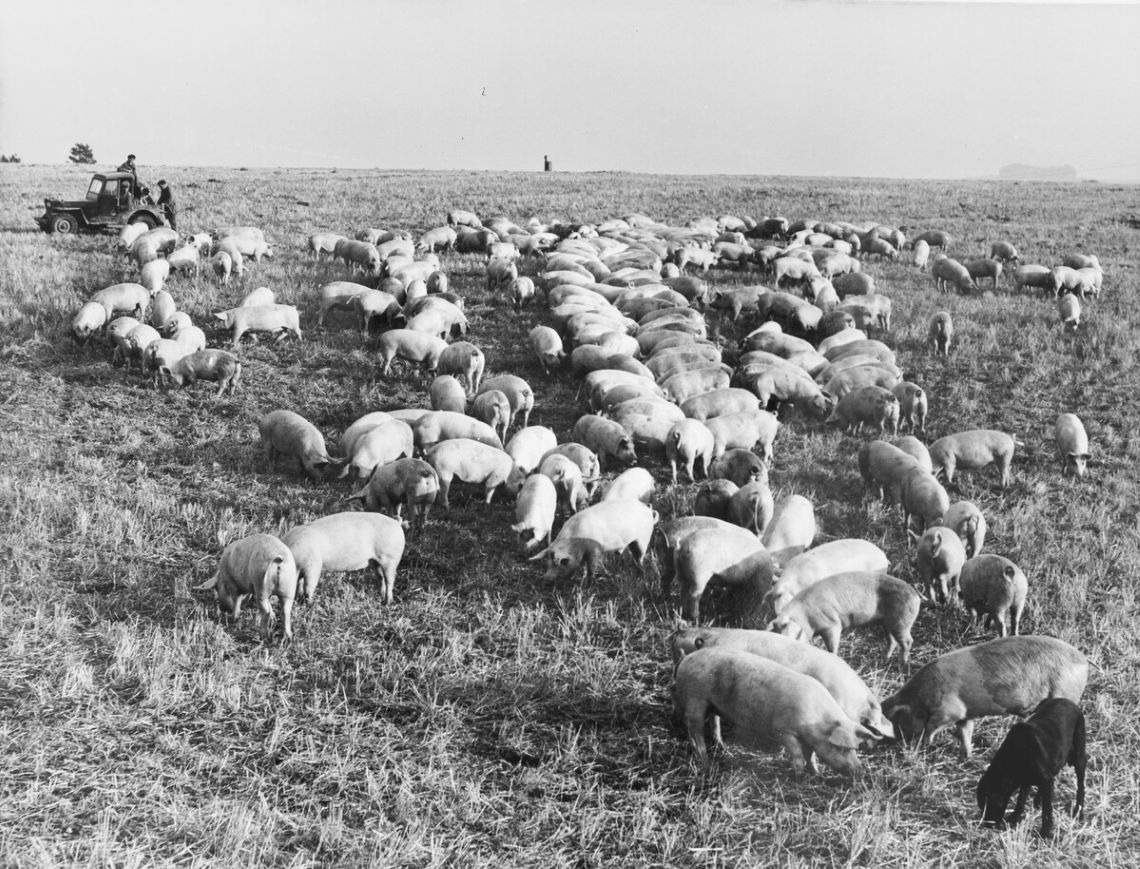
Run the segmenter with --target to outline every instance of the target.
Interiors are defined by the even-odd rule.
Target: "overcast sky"
[[[73,142],[89,142],[101,164],[116,164],[133,151],[142,166],[312,166],[455,169],[539,170],[547,153],[557,170],[928,177],[986,177],[1006,163],[1073,164],[1083,178],[1140,180],[1140,6],[1133,2],[1089,4],[807,0],[582,0],[542,3],[513,0],[187,0],[0,0],[0,154],[18,153],[25,162],[64,162]]]

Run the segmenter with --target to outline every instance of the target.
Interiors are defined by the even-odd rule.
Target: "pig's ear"
[[[860,740],[878,742],[889,736],[872,725],[857,722],[855,726],[855,731],[856,735]]]

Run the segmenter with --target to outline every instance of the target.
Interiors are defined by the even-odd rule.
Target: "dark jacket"
[[[162,207],[168,212],[176,212],[176,202],[174,198],[170,187],[166,186],[160,190],[157,204]]]

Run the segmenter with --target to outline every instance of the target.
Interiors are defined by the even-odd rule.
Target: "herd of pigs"
[[[1089,675],[1086,656],[1060,639],[1018,635],[1029,582],[1016,563],[983,551],[987,520],[975,503],[951,500],[946,489],[957,471],[995,467],[1004,488],[1018,440],[994,429],[962,431],[924,445],[927,392],[904,377],[888,344],[892,303],[864,267],[874,256],[897,261],[907,251],[940,291],[972,292],[1014,263],[1013,291],[1036,287],[1055,298],[1065,327],[1078,328],[1081,299],[1099,294],[1103,278],[1096,257],[1073,255],[1055,267],[1023,265],[1010,242],[994,241],[990,257],[961,263],[949,257],[950,236],[934,229],[908,240],[897,227],[782,219],[700,218],[675,228],[636,213],[595,225],[527,225],[455,210],[444,225],[424,232],[362,230],[352,239],[329,231],[310,236],[308,256],[343,264],[350,274],[320,290],[318,328],[336,311],[349,312],[364,335],[373,335],[385,378],[397,360],[431,379],[427,407],[365,413],[342,434],[335,459],[318,428],[292,409],[275,409],[260,418],[260,438],[270,465],[289,458],[315,482],[352,476],[363,511],[331,514],[277,537],[263,532],[228,544],[208,587],[234,619],[251,597],[267,638],[277,624],[273,597],[281,604],[285,639],[292,637],[292,603],[313,600],[322,573],[373,569],[390,604],[408,529],[421,534],[433,504],[447,511],[454,481],[480,486],[487,504],[501,491],[515,498],[515,531],[531,560],[547,562],[547,579],[594,578],[606,558],[629,550],[639,564],[653,551],[666,597],[679,585],[681,614],[692,624],[672,634],[674,712],[703,760],[708,724],[718,746],[722,716],[742,740],[782,743],[797,774],[818,759],[846,776],[860,772],[858,753],[887,738],[929,740],[951,725],[967,757],[977,717],[1020,714],[977,788],[986,822],[1001,825],[1013,790],[1020,791],[1010,824],[1022,819],[1032,786],[1043,804],[1042,835],[1052,835],[1052,779],[1068,763],[1078,774],[1077,813],[1084,802],[1085,724],[1079,705]],[[164,286],[173,271],[209,263],[222,284],[274,251],[260,228],[227,227],[180,242],[174,230],[125,227],[119,241],[140,267],[140,281],[102,289],[77,313],[71,329],[81,343],[103,335],[113,359],[152,373],[156,384],[219,383],[218,396],[240,384],[239,342],[247,332],[301,338],[299,311],[260,286],[236,308],[215,315],[233,334],[233,351],[213,349]],[[888,574],[888,555],[868,540],[842,539],[816,545],[815,506],[800,494],[774,502],[768,476],[781,419],[878,435],[859,448],[856,465],[869,491],[900,509],[921,589]],[[519,309],[544,297],[550,323],[531,328],[527,340],[539,367],[580,377],[589,408],[561,445],[553,429],[528,423],[536,396],[522,376],[484,377],[485,355],[468,337],[464,299],[450,290],[440,253],[485,254],[487,294]],[[924,598],[935,606],[963,605],[999,637],[941,655],[881,702],[838,653],[843,631],[876,626],[887,634],[887,654],[909,673],[913,626]],[[692,515],[663,519],[650,505],[656,479],[639,463],[650,456],[697,483]],[[1089,440],[1077,415],[1059,416],[1054,431],[1062,473],[1085,476]],[[953,319],[941,310],[927,324],[931,355],[953,352]],[[708,339],[710,311],[747,333],[733,349]],[[711,286],[707,279],[729,265],[738,273],[760,272],[771,285]],[[628,465],[601,492],[602,473]]]

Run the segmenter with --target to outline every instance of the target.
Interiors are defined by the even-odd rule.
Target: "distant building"
[[[1074,182],[1078,180],[1076,169],[1072,165],[1052,166],[1036,166],[1025,164],[1009,164],[999,168],[999,179],[1004,180],[1035,181],[1063,181]]]

